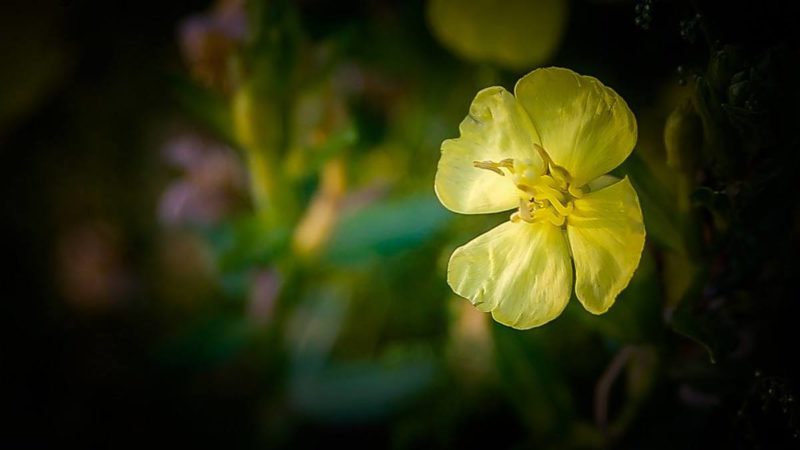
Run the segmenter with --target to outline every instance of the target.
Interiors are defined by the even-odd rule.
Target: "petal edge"
[[[534,224],[506,222],[476,238],[458,249],[452,254],[448,267],[448,283],[455,293],[470,300],[479,310],[492,313],[495,320],[505,325],[518,329],[527,329],[543,325],[559,316],[567,304],[572,291],[572,271],[566,239],[561,229],[547,224]]]
[[[469,214],[494,213],[512,209],[518,205],[518,191],[509,177],[474,167],[473,161],[498,161],[508,158],[530,159],[544,171],[544,163],[532,145],[539,139],[526,114],[511,93],[501,87],[491,87],[479,91],[469,108],[469,113],[459,126],[460,138],[445,140],[442,144],[434,185],[436,195],[445,207],[456,213]]]
[[[573,213],[568,217],[567,232],[575,266],[576,285],[575,289],[577,297],[586,310],[594,314],[602,314],[612,306],[620,292],[627,287],[640,261],[644,246],[646,233],[637,195],[627,176],[616,183],[575,200]]]
[[[515,97],[527,112],[541,139],[541,144],[553,161],[567,170],[577,185],[581,186],[612,170],[626,159],[636,144],[638,133],[636,118],[622,97],[594,77],[580,75],[571,70],[557,67],[537,69],[522,77],[515,86]]]

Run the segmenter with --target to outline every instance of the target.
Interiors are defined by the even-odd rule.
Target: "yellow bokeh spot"
[[[491,0],[431,0],[428,5],[428,19],[433,33],[445,47],[462,57],[472,61],[494,63],[507,68],[516,69],[539,65],[550,59],[558,48],[564,32],[567,16],[567,0],[507,0],[498,2]]]

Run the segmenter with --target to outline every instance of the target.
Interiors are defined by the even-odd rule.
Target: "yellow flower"
[[[551,321],[563,311],[572,293],[574,263],[576,297],[594,315],[606,312],[630,280],[639,263],[646,236],[637,195],[627,177],[621,180],[605,174],[627,159],[637,140],[637,121],[625,102],[618,94],[593,77],[583,76],[564,68],[544,68],[529,73],[517,82],[513,95],[500,86],[480,90],[470,106],[469,114],[460,125],[460,138],[443,141],[435,182],[436,193],[445,208],[464,214],[496,213],[517,208],[509,220],[454,251],[448,266],[448,282],[455,293],[470,300],[480,310],[491,313],[496,321],[518,329],[532,328]]]

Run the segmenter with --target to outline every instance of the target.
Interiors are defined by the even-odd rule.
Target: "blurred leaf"
[[[337,287],[330,285],[311,293],[308,299],[296,309],[288,328],[287,338],[291,355],[289,397],[291,405],[300,412],[322,422],[347,423],[380,419],[394,412],[431,383],[435,371],[435,361],[430,355],[395,349],[385,352],[379,361],[362,361],[342,363],[330,362],[331,352],[338,339],[343,321],[348,311],[348,298]]]
[[[336,131],[318,147],[310,149],[309,152],[313,157],[310,163],[311,171],[318,171],[328,160],[337,155],[347,148],[356,144],[359,138],[358,131],[354,123],[348,123],[346,126]]]
[[[397,411],[430,385],[436,372],[434,360],[429,359],[416,361],[405,361],[400,364],[390,366],[372,362],[363,362],[338,364],[313,374],[303,374],[293,379],[289,388],[289,395],[291,406],[300,412],[321,422],[336,423],[348,423],[380,420]]]
[[[249,323],[239,317],[214,317],[189,326],[183,332],[166,343],[160,352],[160,357],[172,365],[194,367],[211,367],[223,364],[233,359],[247,344],[254,330]]]
[[[376,256],[388,256],[419,245],[428,239],[437,231],[442,228],[451,216],[439,203],[435,196],[421,195],[406,198],[398,201],[377,203],[355,211],[342,218],[335,230],[326,252],[326,260],[335,263],[355,263],[362,262]]]
[[[338,336],[347,311],[347,300],[335,286],[325,286],[311,293],[308,298],[295,309],[289,325],[287,338],[293,366],[292,370],[299,373],[306,373],[313,372],[322,367],[327,361]]]
[[[714,334],[699,320],[689,314],[684,306],[679,306],[672,319],[672,327],[674,331],[694,341],[702,346],[706,351],[711,363],[716,363],[717,345]],[[687,303],[682,301],[681,305],[685,305]]]
[[[702,152],[702,145],[703,137],[702,122],[693,105],[690,98],[687,98],[670,113],[664,126],[663,138],[667,157],[666,162],[668,166],[690,177],[696,172]]]
[[[172,85],[173,91],[178,101],[186,111],[227,141],[233,143],[237,142],[233,133],[233,124],[227,101],[221,96],[194,83],[189,79],[179,76],[171,76],[169,80]]]
[[[525,333],[494,323],[493,328],[495,338],[497,362],[503,385],[507,392],[510,400],[517,406],[520,415],[524,418],[529,429],[536,435],[553,436],[565,432],[574,413],[570,391],[558,369],[559,365],[546,354],[536,339],[544,335],[541,329]]]
[[[226,272],[242,270],[271,262],[276,256],[281,254],[288,249],[289,230],[284,228],[268,228],[258,216],[248,215],[206,230],[201,230],[209,242],[218,267],[221,272]]]
[[[713,324],[707,314],[702,314],[695,311],[695,306],[697,303],[697,299],[701,298],[705,277],[698,274],[685,296],[674,311],[670,320],[670,325],[675,332],[684,336],[694,341],[702,346],[708,354],[709,359],[712,363],[716,363],[716,355],[718,355],[722,345],[719,339],[720,334],[715,332]]]
[[[644,163],[634,152],[623,165],[624,171],[629,174],[638,195],[642,209],[647,235],[662,244],[678,252],[685,252],[685,247],[682,235],[682,221],[676,202],[668,195],[671,191],[660,184],[655,176],[652,176]]]

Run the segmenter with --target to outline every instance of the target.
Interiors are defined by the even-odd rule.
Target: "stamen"
[[[568,188],[568,193],[574,197],[577,198],[582,198],[584,194],[584,192],[582,188],[577,186],[573,184],[570,184]]]
[[[570,181],[570,177],[567,171],[561,167],[556,165],[551,162],[550,165],[550,173],[553,177],[558,183],[561,189],[566,189]]]
[[[548,186],[552,188],[557,188],[559,187],[559,183],[552,177],[548,175],[541,176],[541,180]]]
[[[506,175],[499,169],[504,168],[509,169],[509,172],[513,173],[514,163],[513,159],[507,158],[509,159],[504,159],[499,162],[487,161],[473,161],[473,166],[482,169],[489,170],[502,176]]]
[[[548,222],[556,226],[562,226],[565,222],[565,216],[561,215],[556,215],[552,209],[547,208],[543,209],[538,209],[534,211],[533,220],[536,223],[544,222]]]
[[[534,188],[534,196],[538,199],[550,200],[554,199],[559,202],[564,201],[565,197],[564,193],[561,191],[552,187],[544,185],[539,185]]]
[[[553,198],[549,198],[545,197],[545,198],[550,204],[559,214],[564,216],[568,215],[572,212],[573,208],[571,201],[565,205],[558,200]]]
[[[535,168],[531,159],[513,159],[509,158],[498,161],[473,161],[473,166],[480,169],[489,170],[501,176],[509,175],[512,181],[519,191],[519,205],[516,211],[510,215],[510,222],[515,223],[523,222],[530,223],[547,223],[562,228],[566,222],[566,218],[572,213],[574,208],[573,199],[584,197],[585,193],[583,189],[570,183],[571,178],[567,170],[555,164],[541,145],[533,144],[534,148],[539,154],[544,162],[547,169],[545,173],[541,173]]]
[[[533,144],[534,148],[547,165],[551,165],[552,161],[547,153],[542,146],[536,143]]]
[[[490,161],[473,161],[473,166],[477,168],[482,169],[489,170],[501,176],[505,175],[499,168],[498,164]]]
[[[533,196],[538,192],[532,187],[528,186],[524,184],[517,184],[516,187],[520,190],[532,196]]]
[[[541,145],[534,143],[534,147],[546,164],[549,169],[549,172],[556,181],[561,189],[566,189],[570,179],[568,171],[554,163],[549,155]]]
[[[527,222],[532,222],[532,217],[529,209],[529,205],[527,199],[519,198],[519,217],[523,220]]]

